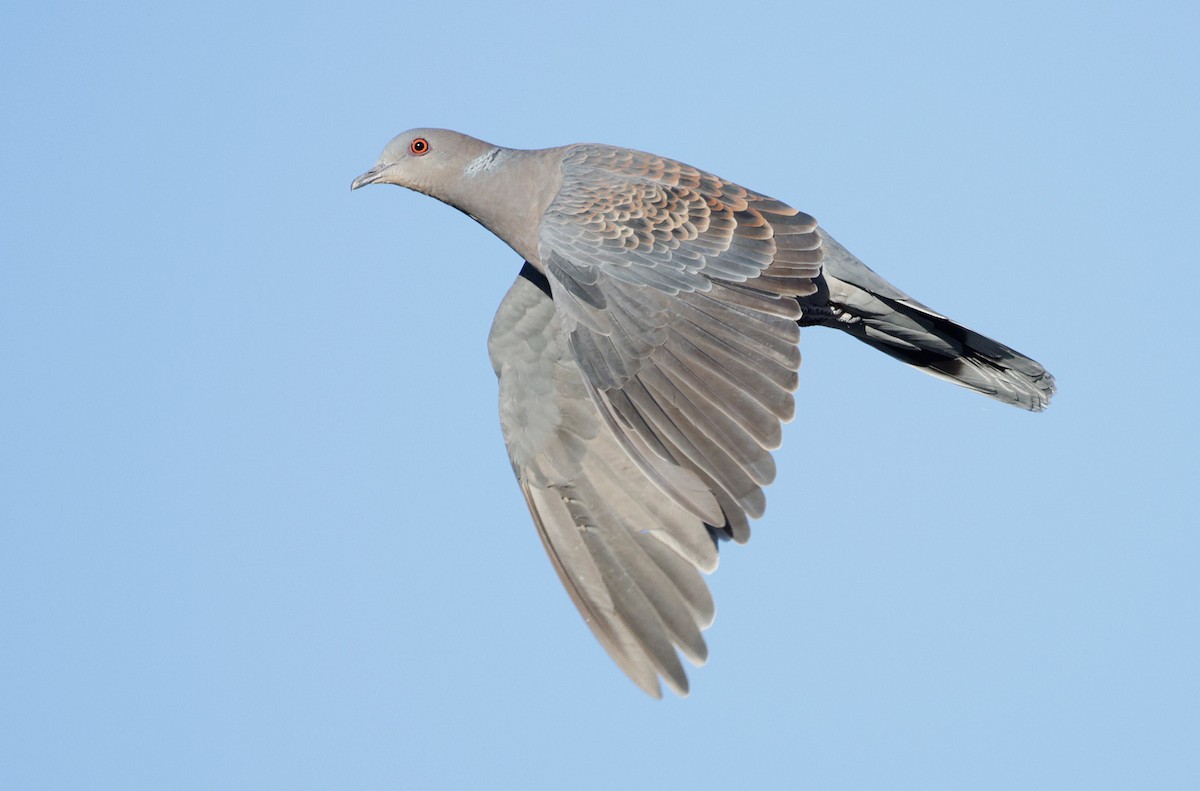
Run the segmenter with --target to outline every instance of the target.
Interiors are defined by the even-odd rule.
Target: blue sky
[[[0,700],[0,786],[13,789],[654,788],[1196,788],[1200,713],[1195,324],[1200,16],[1194,3],[840,4],[611,4],[546,10],[535,4],[214,4],[186,8],[147,4],[8,4],[0,22]],[[878,272],[931,306],[1040,359],[1057,376],[1061,391],[1049,412],[1032,416],[918,374],[834,332],[806,331],[797,418],[786,430],[778,478],[748,546],[728,548],[711,583],[718,605],[708,666],[692,671],[692,697],[651,702],[621,675],[583,626],[544,556],[503,452],[485,338],[495,307],[521,264],[507,248],[456,211],[398,188],[347,189],[397,131],[424,125],[454,127],[500,144],[529,148],[592,140],[651,150],[709,169],[810,212]]]

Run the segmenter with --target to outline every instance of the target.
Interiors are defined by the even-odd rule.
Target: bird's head
[[[502,150],[490,144],[460,133],[443,129],[419,128],[407,131],[397,136],[388,143],[374,167],[353,180],[351,190],[373,183],[393,184],[444,199],[446,188],[461,182],[464,177],[489,166]]]

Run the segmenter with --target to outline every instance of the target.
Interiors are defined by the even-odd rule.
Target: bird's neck
[[[444,200],[479,222],[503,240],[526,260],[541,268],[536,245],[541,217],[561,186],[561,149],[521,150],[492,147],[467,166],[462,179]]]

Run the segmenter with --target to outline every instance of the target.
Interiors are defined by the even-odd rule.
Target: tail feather
[[[825,254],[823,273],[817,293],[801,298],[802,326],[819,325],[839,328],[878,350],[930,374],[1022,408],[1040,412],[1047,407],[1055,391],[1054,378],[1039,363],[1005,345],[962,326],[933,311],[892,286],[822,231]]]

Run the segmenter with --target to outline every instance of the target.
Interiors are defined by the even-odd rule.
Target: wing
[[[662,465],[695,473],[712,497],[707,500],[668,485],[657,487],[678,505],[742,542],[749,536],[747,517],[760,517],[766,504],[761,488],[773,480],[776,468],[769,452],[780,444],[780,423],[792,418],[800,359],[797,297],[814,292],[823,254],[815,220],[785,204],[681,163],[625,149],[587,145],[572,147],[563,160],[563,187],[547,209],[539,233],[539,253],[568,336],[570,349],[602,419],[628,456],[649,476]]]
[[[708,652],[700,631],[713,622],[713,602],[699,571],[713,571],[717,562],[716,546],[702,519],[659,493],[659,484],[633,463],[591,399],[553,302],[530,281],[520,276],[500,305],[489,338],[489,352],[499,380],[501,424],[512,465],[544,545],[559,576],[592,631],[623,671],[648,693],[660,697],[659,675],[679,694],[687,694],[687,679],[675,647],[696,665],[704,662]],[[666,477],[670,484],[700,500],[707,489],[693,472],[661,462],[650,474]]]

